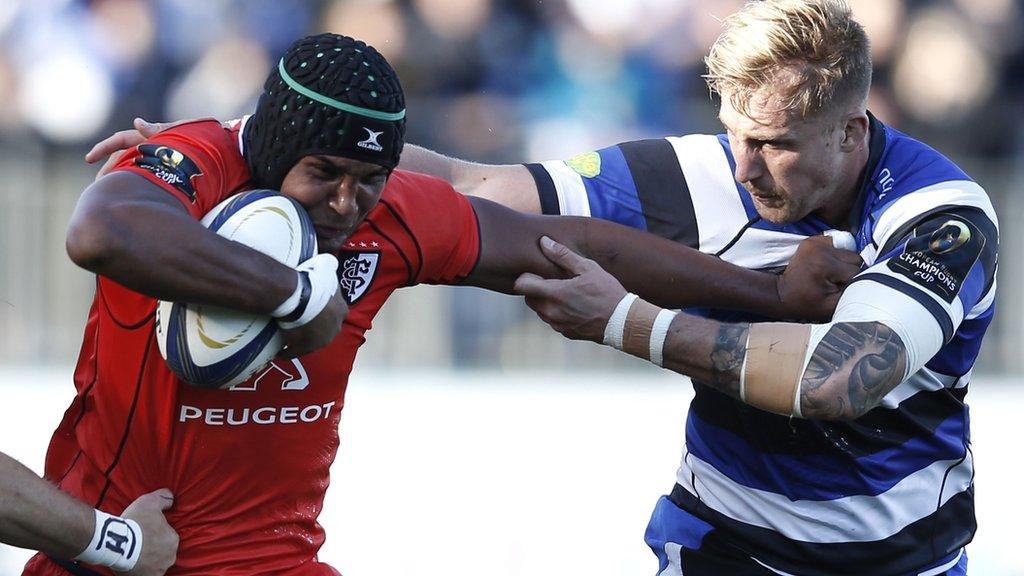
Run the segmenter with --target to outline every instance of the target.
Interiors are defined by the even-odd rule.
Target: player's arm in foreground
[[[126,509],[120,518],[104,514],[67,495],[6,454],[0,453],[0,541],[6,544],[41,551],[57,558],[80,559],[90,563],[114,567],[125,567],[127,562],[134,562],[127,574],[135,576],[160,576],[174,564],[179,539],[162,514],[173,504],[173,495],[165,489],[141,496]],[[103,547],[108,542],[101,538],[104,522],[111,518],[117,529],[112,530],[114,545],[121,538],[139,536],[142,547],[129,557],[127,547],[124,555]]]
[[[823,237],[819,243],[805,243],[794,265],[782,276],[745,269],[678,243],[614,223],[590,218],[537,216],[518,213],[481,198],[470,198],[479,223],[481,248],[479,264],[466,283],[503,292],[519,291],[515,281],[523,271],[546,277],[571,277],[572,272],[545,257],[538,248],[538,240],[545,235],[563,242],[598,262],[633,291],[667,309],[695,306],[741,310],[775,318],[806,319],[829,319],[846,282],[859,270],[860,259],[856,254],[832,248],[830,239]],[[616,302],[604,302],[602,311],[610,316]]]
[[[183,204],[167,191],[138,174],[117,171],[100,178],[82,193],[69,224],[66,243],[68,254],[77,265],[113,280],[133,290],[162,300],[213,305],[262,314],[274,312],[295,293],[299,280],[297,271],[257,251],[222,237],[206,228],[190,214]],[[283,331],[288,342],[290,357],[307,353],[329,343],[339,331],[348,309],[334,279],[337,262],[331,255],[320,255],[309,261],[308,271],[313,293],[308,302],[324,306],[312,320],[298,328]],[[278,309],[274,316],[287,315]]]
[[[942,247],[932,257],[918,248],[937,242],[929,229],[941,220],[923,221],[926,234],[912,238],[915,248],[904,248],[906,239],[889,253],[893,261],[903,254],[932,259],[936,266],[962,275],[952,280],[959,289],[969,285],[972,295],[953,294],[948,309],[922,290],[923,281],[902,279],[884,258],[861,274],[866,281],[858,282],[842,295],[832,322],[814,325],[782,323],[723,323],[686,314],[665,311],[634,296],[598,264],[557,243],[542,242],[542,250],[553,263],[573,276],[570,280],[547,279],[524,273],[515,286],[541,318],[566,337],[605,343],[685,375],[758,408],[785,415],[822,420],[854,420],[880,404],[881,399],[933,357],[956,329],[956,307],[963,305],[964,314],[973,307],[994,272],[996,233],[989,232],[989,243],[968,218],[941,213],[933,218],[957,220],[942,225],[974,230],[960,253]],[[660,284],[671,278],[656,270],[646,280]],[[662,256],[660,249],[649,243],[648,252]]]
[[[431,175],[451,183],[454,189],[464,195],[484,198],[525,213],[541,214],[541,207],[536,184],[528,169],[522,164],[504,165],[493,165],[476,163],[446,156],[419,146],[407,143],[403,149],[399,169]],[[183,122],[152,123],[137,117],[133,129],[118,131],[95,145],[86,156],[86,162],[94,163],[107,158],[97,177],[105,175],[117,161],[119,152],[137,145],[158,133]]]

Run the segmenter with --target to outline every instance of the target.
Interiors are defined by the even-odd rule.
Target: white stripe
[[[557,193],[561,215],[591,217],[591,211],[585,186],[579,173],[568,166],[562,161],[546,161],[541,164],[548,172],[552,179]]]
[[[791,500],[786,496],[737,484],[707,463],[690,454],[685,454],[677,475],[677,482],[713,509],[737,521],[772,530],[789,539],[813,543],[867,542],[889,538],[910,524],[935,512],[937,503],[941,505],[970,486],[973,470],[972,456],[969,451],[964,461],[954,460],[938,461],[906,477],[887,491],[877,496],[858,495],[825,501]],[[691,476],[696,484],[696,494],[691,486]],[[944,485],[942,493],[937,492]]]
[[[722,259],[733,264],[750,269],[759,269],[786,266],[795,253],[800,242],[808,238],[803,235],[771,230],[764,230],[750,227],[743,235],[740,240],[722,255]]]
[[[699,237],[699,249],[704,252],[715,253],[726,245],[747,222],[748,218],[738,194],[735,181],[726,155],[716,135],[688,135],[681,137],[670,137],[666,139],[672,144],[686,181],[693,204]]]
[[[902,402],[919,393],[935,391],[945,388],[957,387],[962,377],[951,376],[938,373],[926,368],[922,368],[905,380],[881,399],[880,406],[891,409],[897,408]]]
[[[949,181],[923,188],[899,198],[881,214],[873,232],[873,239],[879,248],[883,247],[891,235],[905,224],[912,221],[920,215],[943,205],[955,205],[976,207],[982,210],[998,229],[998,222],[996,214],[987,195],[982,187],[972,181]]]
[[[664,551],[668,560],[668,564],[665,569],[659,572],[658,576],[683,576],[681,561],[681,551],[682,545],[670,542],[665,542]]]
[[[899,337],[903,345],[906,356],[905,376],[912,374],[921,368],[942,349],[944,342],[940,321],[934,317],[930,311],[909,295],[878,282],[856,282],[848,287],[841,297],[833,317],[833,323],[848,322],[879,322],[891,328]],[[886,266],[877,264],[872,270]]]
[[[886,264],[879,263],[861,272],[858,276],[868,273],[876,273],[896,279],[901,283],[914,289],[917,293],[928,296],[940,306],[947,314],[955,331],[964,319],[964,310],[962,301],[958,297],[954,298],[952,303],[948,303],[932,292],[910,281],[904,276],[890,270]],[[890,288],[879,283],[875,283],[873,287],[877,286],[880,292],[884,290],[886,294],[879,294],[879,297],[889,297],[890,294],[899,293],[896,289]]]
[[[247,123],[251,116],[252,115],[244,115],[240,120],[234,121],[229,122],[229,125],[233,127],[233,122],[238,122],[240,125],[238,132],[238,139],[239,151],[244,159],[245,154],[244,147],[244,141],[243,137],[245,128]]]
[[[668,331],[671,324],[677,314],[675,311],[662,309],[658,314],[653,324],[651,334],[649,340],[649,357],[651,362],[660,367],[663,365],[663,354],[664,346]]]

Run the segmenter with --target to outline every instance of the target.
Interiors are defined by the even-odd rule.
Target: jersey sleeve
[[[395,170],[388,185],[389,193],[383,195],[380,202],[386,214],[402,232],[396,239],[410,266],[410,285],[422,283],[433,284],[451,284],[459,282],[471,273],[478,262],[480,251],[480,235],[476,214],[468,200],[456,191],[446,182],[429,176]],[[388,221],[382,217],[381,222]]]
[[[537,185],[542,212],[549,215],[567,215],[600,218],[656,234],[696,248],[698,244],[697,226],[693,204],[675,147],[666,139],[651,139],[624,143],[579,155],[563,161],[549,161],[526,165]]]
[[[945,344],[950,342],[963,322],[988,313],[994,302],[998,244],[998,230],[994,216],[975,206],[941,206],[908,219],[883,247],[879,258],[855,278],[844,294],[836,311],[834,321],[881,321],[900,335],[908,352],[908,375],[923,367]]]
[[[122,154],[114,168],[115,171],[125,171],[137,174],[156,184],[181,201],[194,218],[199,218],[246,183],[249,179],[248,171],[243,160],[233,131],[223,128],[219,121],[202,120],[183,124],[159,133],[152,138]]]
[[[181,202],[193,218],[199,219],[221,201],[239,190],[249,180],[248,171],[241,157],[233,131],[224,129],[217,120],[201,120],[182,124],[161,133],[122,154],[113,170],[135,173],[159,186]],[[98,276],[97,290],[106,312],[122,327],[140,326],[148,322],[155,305],[153,298],[137,293],[103,276]]]

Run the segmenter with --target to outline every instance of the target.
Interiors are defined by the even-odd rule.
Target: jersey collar
[[[879,162],[884,153],[886,145],[885,125],[876,118],[869,110],[867,114],[869,121],[869,157],[858,185],[858,196],[848,222],[848,230],[856,235],[864,218],[864,211]]]

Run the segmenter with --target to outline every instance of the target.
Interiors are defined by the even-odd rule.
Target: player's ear
[[[846,116],[843,127],[843,137],[840,143],[840,149],[844,152],[851,152],[857,149],[865,141],[869,126],[869,121],[867,116],[863,111]]]

